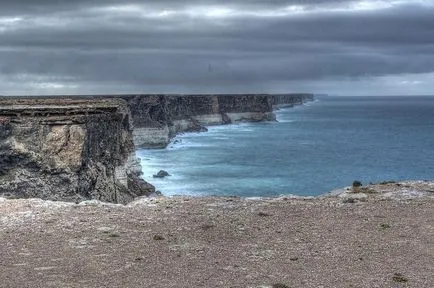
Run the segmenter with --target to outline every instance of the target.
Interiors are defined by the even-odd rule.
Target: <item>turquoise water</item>
[[[433,179],[434,153],[434,97],[323,97],[317,101],[302,106],[276,111],[278,122],[252,123],[210,127],[209,132],[183,134],[176,138],[180,143],[170,145],[166,150],[141,150],[137,152],[142,160],[144,179],[152,183],[166,195],[192,195],[277,196],[290,194],[303,195],[317,195],[328,192],[336,188],[347,186],[357,179],[364,183],[388,180],[423,179]],[[151,175],[157,173],[161,168],[173,175],[164,179],[153,179]]]

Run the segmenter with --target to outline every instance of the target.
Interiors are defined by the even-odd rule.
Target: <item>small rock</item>
[[[160,170],[158,173],[153,175],[154,178],[163,178],[167,176],[171,176],[168,172],[164,170]]]

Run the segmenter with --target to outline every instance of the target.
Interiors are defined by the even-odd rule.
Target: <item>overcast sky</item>
[[[0,94],[9,95],[37,94],[172,93],[256,93],[312,92],[345,95],[434,94],[434,0],[366,0],[362,1],[304,0],[200,0],[117,1],[77,0],[16,0],[0,2]]]

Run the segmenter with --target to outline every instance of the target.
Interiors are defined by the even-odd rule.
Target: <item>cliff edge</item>
[[[23,198],[37,198],[56,200],[78,201],[86,199],[94,199],[116,203],[128,203],[136,197],[153,193],[155,189],[140,178],[141,168],[135,155],[132,137],[132,124],[130,112],[125,102],[119,99],[92,100],[78,99],[18,99],[0,99],[0,195]]]

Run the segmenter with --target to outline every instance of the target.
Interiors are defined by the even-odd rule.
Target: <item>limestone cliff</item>
[[[273,109],[283,108],[284,107],[291,107],[296,105],[300,105],[306,102],[315,100],[314,99],[314,95],[305,93],[306,94],[288,94],[272,95],[272,101]]]
[[[275,116],[273,112],[273,108],[283,105],[296,105],[311,100],[312,95],[308,94],[292,94],[278,95],[256,94],[227,94],[225,95],[131,95],[119,96],[127,101],[133,116],[135,129],[134,130],[134,142],[137,147],[148,148],[163,148],[168,145],[172,137],[181,132],[205,130],[204,126],[226,124],[245,121],[260,121],[275,120]]]
[[[109,202],[126,203],[138,196],[153,193],[155,189],[140,178],[141,168],[137,165],[132,138],[132,120],[125,102],[119,99],[94,100],[72,99],[5,99],[0,99],[0,195],[24,198],[37,197],[45,199],[77,201],[87,199],[96,199]]]

